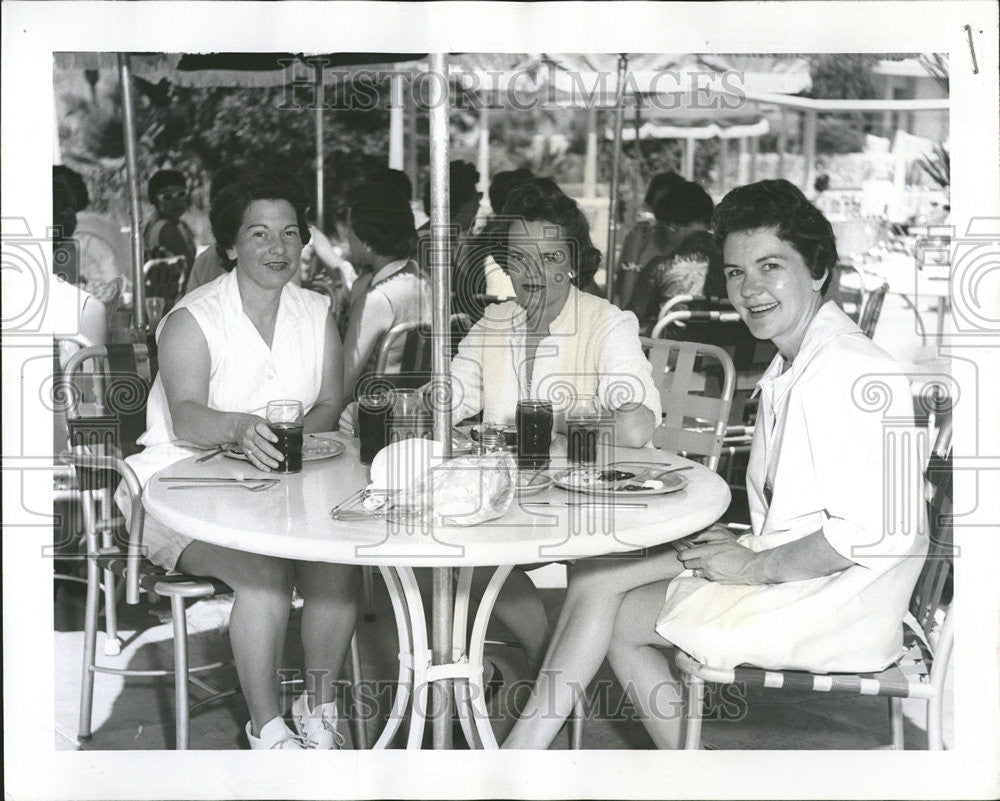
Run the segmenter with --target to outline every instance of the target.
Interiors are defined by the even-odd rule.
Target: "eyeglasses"
[[[172,192],[161,192],[157,197],[162,201],[167,201],[185,199],[189,196],[187,190],[176,190]]]
[[[508,252],[507,264],[508,269],[519,270],[527,269],[529,264],[540,262],[543,267],[550,270],[558,270],[568,266],[568,253],[562,249],[558,249],[542,253],[537,252],[533,253],[513,249]]]

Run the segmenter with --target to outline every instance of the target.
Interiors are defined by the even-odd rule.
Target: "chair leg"
[[[944,746],[943,742],[942,721],[942,700],[939,695],[935,695],[927,700],[927,724],[928,750],[943,750]]]
[[[84,642],[80,709],[78,727],[78,739],[82,741],[91,739],[94,682],[95,676],[97,630],[99,621],[100,587],[100,570],[94,558],[89,556],[87,562],[87,587],[85,607]]]
[[[363,618],[365,622],[372,622],[377,618],[374,609],[374,568],[367,565],[362,567],[362,606],[364,611]]]
[[[901,698],[889,697],[889,708],[890,726],[892,738],[892,745],[895,750],[904,750],[904,736],[902,702]]]
[[[82,491],[80,500],[87,557],[87,588],[85,605],[84,644],[80,708],[78,726],[78,739],[87,740],[91,738],[94,679],[94,668],[96,664],[96,648],[101,586],[100,580],[101,572],[96,560],[98,545],[96,530],[95,508],[92,493]]]
[[[117,577],[112,570],[106,568],[103,572],[103,581],[105,601],[105,629],[104,652],[106,656],[118,656],[121,652],[121,642],[118,636],[117,623]],[[100,495],[101,520],[107,520],[113,515],[112,502],[110,489],[102,489]],[[110,549],[114,547],[113,534],[109,529],[101,532],[101,546],[105,549]]]
[[[585,698],[582,694],[575,699],[569,723],[569,729],[570,749],[575,750],[582,750],[583,729],[585,717]]]
[[[702,712],[704,700],[705,684],[703,680],[696,676],[688,674],[687,678],[686,721],[684,743],[684,750],[700,750],[701,744]]]
[[[368,750],[370,746],[367,734],[366,720],[358,714],[359,704],[354,700],[356,695],[363,686],[363,678],[357,634],[356,631],[351,639],[350,650],[347,665],[347,670],[350,683],[349,696],[351,700],[350,707],[350,722],[353,742],[355,750]]]
[[[173,647],[174,655],[176,750],[185,750],[189,749],[189,700],[187,634],[185,600],[181,595],[170,595],[174,642]]]

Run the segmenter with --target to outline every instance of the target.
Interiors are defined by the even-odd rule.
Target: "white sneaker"
[[[335,702],[328,702],[309,712],[307,694],[302,694],[293,701],[291,709],[292,719],[299,736],[302,740],[305,748],[324,750],[337,750],[345,744],[345,738],[336,729],[338,714]]]
[[[247,722],[245,729],[251,750],[304,750],[306,747],[298,736],[288,728],[281,716],[274,718],[262,727],[258,738],[251,734],[251,722]]]

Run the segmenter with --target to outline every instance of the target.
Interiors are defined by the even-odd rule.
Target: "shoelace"
[[[288,733],[271,746],[268,750],[282,749],[283,745],[287,742],[292,741],[297,742],[305,748],[311,748],[316,746],[311,746],[305,738],[293,733]]]
[[[306,724],[307,720],[302,714],[295,715],[296,728],[304,734],[297,737],[307,749],[314,749],[318,748],[318,743],[315,739],[311,739],[306,733]],[[338,748],[343,747],[347,741],[342,734],[335,729],[334,722],[324,717],[321,722],[323,728],[333,733],[335,742]]]

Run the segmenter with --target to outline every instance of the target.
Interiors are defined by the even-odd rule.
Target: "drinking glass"
[[[358,399],[358,425],[360,444],[360,461],[364,464],[371,464],[376,454],[388,444],[388,415],[393,402],[390,392],[384,391],[361,395]]]
[[[302,470],[303,426],[303,410],[301,402],[294,400],[275,400],[267,403],[266,412],[266,420],[270,430],[279,438],[275,445],[282,454],[284,458],[274,470],[280,473],[294,473]]]
[[[544,468],[549,459],[553,422],[553,407],[550,402],[539,400],[522,400],[517,403],[515,420],[517,433],[517,452],[519,466],[523,469],[537,470]]]
[[[155,330],[158,324],[164,315],[165,309],[165,299],[161,297],[147,297],[145,301],[147,319],[147,323],[150,330]]]
[[[612,444],[614,420],[613,413],[602,409],[598,397],[590,395],[576,396],[566,413],[567,441],[567,454],[569,462],[584,465],[595,465],[607,461],[607,451]]]
[[[432,421],[430,413],[425,409],[422,396],[416,389],[397,389],[392,392],[392,405],[388,415],[389,427],[389,438],[390,442],[413,438],[429,438],[432,434]]]

